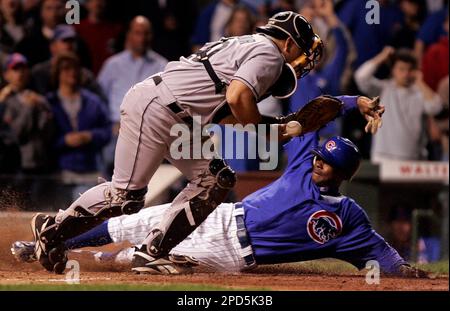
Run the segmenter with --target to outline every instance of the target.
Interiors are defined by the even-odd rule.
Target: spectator
[[[137,15],[143,15],[149,19],[152,23],[155,38],[153,47],[155,51],[170,60],[178,60],[180,56],[188,56],[191,52],[191,36],[196,22],[198,11],[198,5],[196,0],[167,0],[163,1],[157,0],[133,0],[133,17]]]
[[[436,117],[436,122],[441,134],[442,157],[441,160],[444,161],[449,161],[449,76],[446,76],[439,84],[438,89],[438,93],[443,103],[444,107],[443,111]]]
[[[237,172],[254,171],[259,169],[260,160],[258,159],[256,154],[252,154],[252,150],[257,150],[257,136],[254,132],[229,130],[231,129],[221,124],[221,137],[217,136],[216,146],[217,150],[221,157],[225,159],[230,166]],[[238,4],[234,9],[225,27],[224,36],[230,37],[235,36],[249,35],[253,33],[255,25],[254,17],[251,11],[246,7]],[[270,115],[277,116],[281,114],[281,103],[276,99],[272,97],[268,97],[258,103],[258,110],[266,115]]]
[[[424,75],[424,79],[427,84],[435,91],[437,90],[439,82],[449,74],[449,20],[448,15],[443,25],[445,36],[442,36],[438,42],[431,45],[426,51],[422,60],[422,70]]]
[[[43,0],[41,5],[40,14],[40,18],[41,20],[32,26],[30,31],[18,45],[16,50],[27,57],[30,67],[38,63],[48,60],[51,56],[49,47],[51,39],[53,38],[56,26],[62,22],[64,18],[64,4],[62,0]]]
[[[160,30],[154,43],[154,49],[169,60],[172,61],[178,60],[181,56],[185,56],[191,53],[190,43],[179,22],[176,18],[173,12],[167,10],[161,12],[163,20],[162,22],[163,24]]]
[[[399,6],[403,14],[403,21],[401,27],[395,30],[391,39],[389,45],[395,48],[403,48],[414,49],[415,41],[420,27],[424,20],[426,16],[426,5],[425,0],[399,0]]]
[[[386,106],[386,112],[383,117],[383,126],[373,138],[371,151],[372,161],[379,162],[385,159],[398,160],[418,160],[423,158],[422,125],[422,118],[426,115],[435,115],[441,111],[442,107],[439,96],[430,89],[423,80],[421,72],[417,70],[417,59],[408,51],[400,50],[396,52],[393,59],[391,73],[392,79],[380,80],[373,76],[379,66],[387,60],[396,51],[391,47],[386,47],[377,56],[363,64],[355,73],[355,79],[359,88],[370,96],[380,95],[381,101]]]
[[[264,17],[269,17],[274,15],[277,13],[285,11],[296,11],[296,2],[300,2],[301,3],[305,1],[303,0],[299,1],[291,0],[278,0],[276,1],[265,1],[265,3],[261,6],[259,8],[260,15]]]
[[[75,45],[76,33],[73,27],[68,25],[58,25],[55,29],[53,37],[50,44],[51,58],[41,63],[37,64],[32,68],[31,85],[34,90],[41,94],[45,95],[49,92],[55,90],[55,86],[51,82],[51,75],[52,67],[55,63],[59,55],[68,52],[75,52]],[[81,68],[81,77],[80,82],[83,87],[100,96],[103,97],[103,93],[92,72],[85,68]]]
[[[312,99],[323,94],[337,95],[341,93],[341,78],[346,66],[351,43],[345,34],[345,28],[334,12],[332,0],[323,1],[323,6],[312,6],[306,5],[298,12],[303,15],[305,10],[308,16],[314,18],[318,17],[323,19],[329,29],[334,42],[334,51],[330,51],[326,50],[325,56],[317,67],[309,74],[298,81],[299,85],[296,91],[289,100],[289,112],[296,111]],[[337,134],[337,124],[333,122],[327,125],[325,133],[323,130],[321,133],[326,135]]]
[[[3,118],[3,122],[9,125],[20,147],[21,155],[21,164],[22,172],[26,173],[37,174],[49,172],[50,167],[49,158],[49,148],[52,135],[52,118],[50,108],[45,98],[26,88],[29,77],[29,71],[25,57],[16,53],[7,58],[4,68],[4,73],[5,79],[8,83],[2,91],[3,95],[0,101],[5,108]]]
[[[323,1],[305,1],[299,12],[309,20],[311,20],[314,28],[317,23],[324,30],[321,37],[326,38],[327,45],[320,65],[310,74],[302,79],[299,83],[306,83],[306,85],[302,86],[303,92],[298,91],[298,93],[302,93],[303,99],[299,101],[304,103],[319,95],[325,93],[334,95],[341,92],[342,78],[347,66],[353,61],[355,56],[353,43],[351,37],[346,28],[335,13],[332,0],[327,0]],[[305,95],[310,92],[313,94]]]
[[[427,11],[430,13],[433,13],[442,9],[445,5],[445,3],[448,3],[448,0],[426,0],[427,7]]]
[[[446,35],[445,30],[443,26],[448,14],[449,7],[447,6],[438,11],[431,14],[427,17],[424,23],[421,27],[417,36],[414,49],[416,56],[419,61],[422,60],[423,54],[427,47],[434,43],[438,42],[441,37]]]
[[[142,16],[138,16],[131,21],[127,35],[124,51],[109,58],[105,63],[98,76],[98,80],[103,90],[107,94],[113,125],[113,137],[117,138],[119,129],[120,113],[120,105],[124,96],[129,89],[135,84],[158,72],[163,71],[167,63],[166,59],[150,49],[150,45],[152,37],[152,26],[149,20]],[[105,152],[106,161],[106,165],[112,165],[115,146],[115,139],[113,139]]]
[[[10,53],[12,53],[16,46],[23,38],[25,34],[25,30],[23,24],[23,14],[20,0],[0,0],[0,50]]]
[[[424,81],[435,91],[437,91],[440,83],[449,73],[449,52],[448,29],[448,15],[444,23],[444,28],[446,35],[441,37],[439,41],[431,45],[426,51],[422,60],[422,69],[424,77]],[[430,160],[440,160],[447,157],[444,155],[449,153],[446,151],[448,144],[448,136],[445,134],[448,133],[448,127],[443,126],[444,122],[448,120],[448,111],[446,110],[438,115],[436,118],[428,117],[427,122],[427,127],[430,141],[427,147]]]
[[[408,208],[408,205],[402,202],[394,205],[390,208],[389,215],[390,237],[390,243],[399,253],[405,260],[409,260],[411,256],[411,237],[412,233],[411,212],[411,208]]]
[[[120,24],[110,22],[105,19],[105,8],[107,4],[106,0],[87,0],[85,5],[87,9],[88,13],[87,17],[82,20],[80,24],[75,26],[77,32],[86,45],[89,53],[92,64],[92,71],[97,74],[105,60],[114,54],[115,40],[119,35],[122,30]]]
[[[0,88],[0,174],[9,174],[16,173],[20,168],[21,162],[21,158],[19,146],[16,138],[11,128],[7,123],[3,121],[5,113],[6,105],[2,102],[10,95],[11,89],[6,87]]]
[[[3,65],[6,60],[6,57],[9,55],[0,50],[0,90],[4,85],[2,69]]]
[[[48,100],[52,108],[56,125],[55,145],[59,167],[62,172],[63,180],[68,183],[85,183],[84,179],[90,179],[98,174],[97,159],[102,149],[109,141],[111,134],[111,128],[106,105],[102,101],[100,97],[81,86],[80,79],[80,73],[81,69],[80,62],[76,55],[72,53],[65,53],[58,56],[52,69],[52,78],[57,86],[57,91],[48,94]]]
[[[251,11],[247,7],[243,6],[237,6],[233,11],[228,21],[225,26],[224,36],[228,37],[233,36],[240,36],[254,33],[253,32],[255,27],[255,19]]]
[[[339,18],[348,28],[352,34],[357,52],[357,58],[353,68],[357,68],[364,62],[378,54],[383,48],[389,42],[394,30],[401,26],[402,14],[397,5],[387,0],[379,0],[380,8],[380,24],[368,24],[366,20],[366,16],[369,11],[365,7],[367,1],[355,0],[348,0],[343,3],[338,12]]]
[[[198,18],[194,33],[192,38],[193,50],[196,51],[201,46],[208,42],[220,40],[219,39],[224,36],[225,27],[233,12],[234,7],[239,4],[240,0],[217,0],[205,8],[200,14]]]

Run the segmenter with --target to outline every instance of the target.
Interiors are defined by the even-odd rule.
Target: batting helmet
[[[295,70],[298,78],[302,77],[309,73],[319,61],[322,55],[323,45],[322,41],[319,36],[315,34],[310,23],[301,15],[290,11],[278,13],[271,17],[266,25],[255,29],[257,33],[262,33],[277,39],[285,39],[289,37],[293,40],[298,47],[302,50],[303,54],[291,64]]]
[[[314,148],[312,151],[313,154],[322,159],[334,168],[336,168],[342,172],[343,172],[345,179],[351,179],[359,168],[361,159],[361,155],[357,147],[353,142],[348,139],[338,136],[334,136],[326,141],[322,146]]]

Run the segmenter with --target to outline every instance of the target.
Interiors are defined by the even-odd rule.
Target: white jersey
[[[222,41],[208,43],[201,50],[206,51],[210,62],[217,76],[227,85],[233,80],[238,80],[245,84],[253,93],[257,101],[261,99],[280,76],[285,60],[280,50],[272,40],[261,34],[227,38]],[[216,94],[214,84],[203,65],[195,54],[187,58],[181,57],[179,61],[170,62],[161,74],[163,80],[177,101],[191,116],[196,115],[202,116],[202,123],[207,123],[219,108],[225,104],[225,91]]]
[[[243,215],[243,209],[235,209],[235,205],[230,203],[223,203],[218,206],[194,232],[178,245],[172,249],[171,254],[191,256],[198,260],[200,264],[213,268],[219,271],[232,273],[239,272],[247,268],[243,258],[253,252],[250,246],[243,250],[240,244],[237,235],[237,230],[236,215]],[[150,231],[160,222],[164,213],[172,205],[168,204],[144,208],[138,213],[131,215],[125,215],[113,218],[108,221],[108,230],[112,240],[116,242],[128,241],[135,245],[140,245],[144,240]]]

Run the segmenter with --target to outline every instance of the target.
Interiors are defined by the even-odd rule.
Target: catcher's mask
[[[322,146],[314,148],[311,152],[317,157],[321,158],[333,167],[339,170],[343,173],[344,179],[350,180],[356,173],[360,165],[361,157],[359,150],[355,144],[348,139],[338,136],[334,136],[326,141]]]
[[[255,29],[257,33],[262,33],[277,39],[285,39],[289,37],[294,41],[298,48],[302,51],[302,55],[292,62],[290,65],[294,68],[297,78],[303,77],[309,73],[321,59],[323,48],[323,43],[319,36],[315,34],[310,23],[301,15],[290,11],[278,13],[271,17],[266,25]]]

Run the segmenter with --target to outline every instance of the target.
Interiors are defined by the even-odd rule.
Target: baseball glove
[[[324,126],[328,123],[336,118],[340,113],[343,105],[342,101],[334,97],[324,95],[316,98],[307,103],[307,104],[296,112],[283,117],[272,118],[272,120],[265,118],[266,123],[279,124],[286,124],[291,121],[296,121],[300,123],[301,127],[301,131],[300,135],[310,132],[316,131]]]

